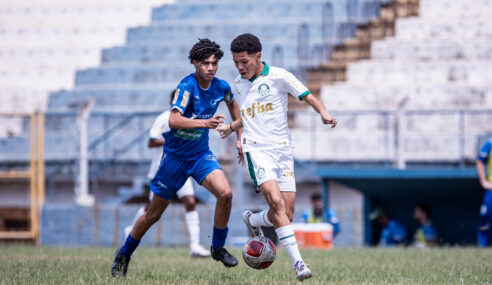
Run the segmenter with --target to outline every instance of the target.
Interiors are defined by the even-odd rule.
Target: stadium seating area
[[[50,1],[45,0],[35,1],[19,1],[7,0],[0,3],[0,95],[2,99],[0,106],[0,112],[29,112],[35,110],[46,110],[48,103],[48,93],[53,90],[64,89],[71,89],[74,85],[74,70],[98,65],[100,61],[100,52],[101,48],[124,43],[127,27],[149,23],[150,7],[166,2],[165,0],[123,1],[108,0],[96,1],[92,0],[86,1],[77,0],[68,2],[60,0]]]
[[[221,44],[225,52],[218,74],[222,78],[232,81],[238,74],[232,63],[228,47],[231,39],[236,35],[243,32],[251,32],[257,34],[264,41],[263,56],[266,61],[274,65],[283,66],[295,73],[300,74],[303,69],[319,65],[329,52],[331,47],[349,37],[354,35],[356,25],[376,18],[379,14],[379,6],[387,0],[373,0],[355,1],[351,0],[335,1],[314,0],[304,1],[270,1],[263,5],[258,5],[259,0],[254,0],[239,3],[230,1],[179,1],[171,5],[165,5],[152,9],[152,24],[129,28],[125,45],[104,48],[101,54],[101,66],[78,70],[75,77],[75,84],[72,89],[52,92],[49,101],[48,115],[61,110],[77,111],[79,106],[89,98],[95,99],[95,111],[106,112],[157,111],[168,107],[168,95],[182,77],[194,70],[187,59],[189,48],[199,38],[209,37]],[[68,130],[71,123],[74,127],[74,115],[47,120],[46,133],[63,137],[73,135],[69,133],[63,133],[63,129]],[[51,147],[46,149],[45,159],[58,159],[64,156]],[[141,158],[137,148],[131,148],[123,157]],[[91,130],[93,139],[103,134],[107,129],[98,128]],[[126,129],[128,134],[140,134],[141,128]],[[97,118],[90,118],[89,125],[94,126],[98,124]],[[76,149],[75,141],[72,146],[66,146],[60,149]],[[59,128],[57,121],[62,123],[67,128]],[[87,29],[80,27],[81,33]],[[108,148],[115,150],[118,146]]]
[[[464,1],[420,0],[419,17],[396,20],[395,37],[371,43],[371,59],[347,64],[345,80],[322,88],[321,95],[326,106],[336,114],[340,113],[340,126],[332,132],[316,132],[316,148],[326,150],[315,154],[326,159],[345,160],[393,160],[398,150],[392,141],[399,135],[400,147],[407,161],[457,161],[463,158],[473,160],[476,155],[478,136],[491,132],[492,84],[492,46],[490,40],[492,33],[490,18],[492,7],[490,1],[478,0]],[[295,131],[295,141],[306,140],[301,131]],[[296,123],[300,125],[309,120],[298,116]],[[310,157],[298,150],[297,156]],[[357,110],[358,114],[349,112]],[[377,110],[386,112],[370,112]]]

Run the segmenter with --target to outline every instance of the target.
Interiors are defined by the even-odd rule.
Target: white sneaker
[[[264,236],[264,234],[261,228],[262,227],[254,227],[250,224],[249,219],[249,218],[253,213],[252,211],[248,210],[247,210],[243,212],[242,217],[244,222],[248,228],[251,237],[258,236]]]
[[[312,277],[312,273],[310,269],[306,266],[303,261],[297,261],[295,265],[296,275],[296,276],[299,281],[303,281],[304,280]]]
[[[208,257],[211,255],[210,251],[201,246],[202,245],[196,244],[198,245],[194,245],[190,246],[190,257],[195,258],[199,258]]]

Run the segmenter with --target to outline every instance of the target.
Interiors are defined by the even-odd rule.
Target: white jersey
[[[235,86],[238,92],[238,100],[243,124],[242,143],[244,152],[256,150],[263,150],[276,148],[286,146],[292,147],[292,141],[287,121],[288,98],[288,94],[296,97],[302,101],[302,98],[310,93],[306,86],[299,81],[294,75],[284,69],[270,66],[265,63],[265,67],[259,76],[250,80],[239,77],[234,81]]]
[[[162,134],[170,130],[169,125],[170,111],[165,111],[158,116],[155,120],[149,132],[149,139],[154,139],[163,138]],[[149,179],[153,179],[159,167],[162,155],[162,147],[151,147],[152,158],[151,165],[147,176]]]

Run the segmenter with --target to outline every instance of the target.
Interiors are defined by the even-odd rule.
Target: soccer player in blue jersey
[[[369,216],[370,221],[374,221],[383,227],[382,230],[379,242],[379,246],[386,247],[405,246],[406,235],[406,231],[403,225],[397,221],[390,218],[386,211],[381,208],[376,208]]]
[[[150,186],[151,190],[155,194],[146,212],[136,223],[122,247],[118,249],[111,272],[114,277],[126,275],[128,264],[133,253],[147,230],[159,219],[174,195],[184,184],[190,176],[216,196],[217,200],[215,211],[211,253],[212,257],[217,261],[221,261],[226,267],[232,267],[238,265],[238,260],[224,248],[228,230],[227,226],[231,210],[232,192],[224,173],[215,156],[209,149],[208,140],[209,129],[215,129],[225,116],[221,115],[214,115],[221,101],[225,101],[233,120],[238,119],[240,115],[238,105],[235,100],[228,83],[215,77],[219,61],[224,54],[219,45],[207,39],[200,39],[192,48],[189,53],[189,59],[196,69],[195,73],[189,75],[182,80],[177,88],[171,108],[171,114],[169,120],[170,131],[163,133],[165,140],[162,159],[158,170]]]
[[[307,209],[302,213],[301,220],[302,223],[323,223],[323,203],[322,198],[320,193],[314,193],[311,197],[312,208]],[[335,237],[340,231],[340,227],[339,220],[334,210],[328,208],[326,211],[327,220],[333,227],[333,236]]]
[[[488,241],[492,224],[492,161],[491,157],[492,151],[492,139],[489,139],[483,146],[480,151],[477,158],[476,165],[477,173],[478,171],[479,181],[481,185],[485,191],[482,204],[480,210],[480,219],[479,228],[477,236],[478,244],[481,247],[485,247],[488,245]],[[488,173],[488,177],[486,169],[487,167]]]

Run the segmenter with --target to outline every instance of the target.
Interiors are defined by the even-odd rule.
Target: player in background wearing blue
[[[491,227],[492,227],[492,159],[490,158],[492,153],[492,139],[489,139],[483,146],[480,151],[477,158],[476,164],[476,168],[478,173],[479,181],[481,185],[485,191],[482,203],[480,210],[480,220],[478,232],[477,237],[478,245],[481,247],[485,247],[488,245],[488,241]],[[488,177],[486,171],[486,164],[487,165]]]
[[[312,208],[308,209],[305,209],[303,213],[301,218],[301,222],[306,223],[323,223],[323,203],[321,195],[318,193],[314,193],[311,197]],[[335,212],[328,208],[326,212],[328,222],[333,226],[333,236],[335,237],[340,231],[340,227],[338,218]]]
[[[416,231],[414,235],[414,239],[413,246],[421,248],[437,246],[437,232],[429,218],[430,214],[430,208],[427,204],[421,203],[416,206],[414,212],[414,218],[419,222],[420,226]]]
[[[118,249],[113,263],[111,272],[114,277],[126,275],[130,258],[148,229],[157,222],[175,194],[185,183],[190,176],[207,189],[217,198],[215,210],[211,252],[212,257],[217,261],[221,261],[226,267],[232,267],[238,264],[237,258],[230,254],[224,247],[228,231],[227,225],[230,215],[232,200],[232,191],[223,171],[214,154],[210,151],[208,141],[209,129],[214,129],[225,119],[225,115],[214,115],[221,101],[225,101],[233,120],[239,118],[239,109],[228,83],[215,77],[219,60],[223,57],[223,52],[218,44],[207,39],[200,39],[192,48],[189,53],[189,60],[194,66],[196,71],[183,79],[178,86],[173,100],[169,122],[170,131],[164,133],[165,143],[163,149],[163,156],[158,170],[150,186],[151,190],[155,194],[145,214],[139,219],[122,247]]]
[[[406,235],[406,231],[404,227],[400,223],[395,220],[390,218],[386,212],[381,208],[376,208],[369,216],[370,221],[374,221],[383,227],[380,238],[379,242],[379,246],[386,247],[405,246]]]

